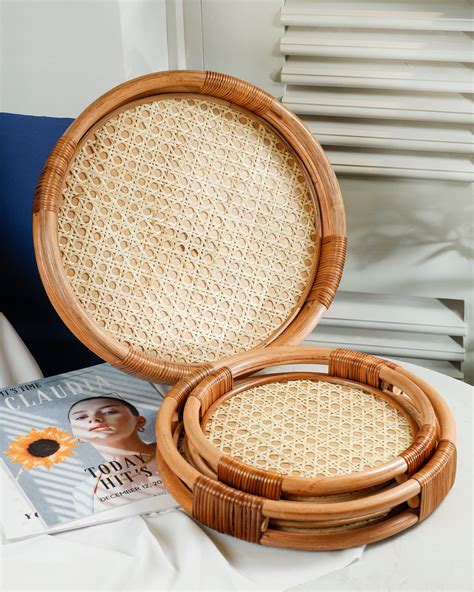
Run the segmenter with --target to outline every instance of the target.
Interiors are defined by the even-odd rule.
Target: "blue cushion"
[[[70,333],[52,307],[43,289],[35,262],[32,238],[32,204],[35,187],[42,168],[54,144],[71,123],[72,119],[62,118],[42,117],[0,113],[0,178],[2,282],[0,308],[33,354],[45,375],[52,375],[98,363],[98,359]]]

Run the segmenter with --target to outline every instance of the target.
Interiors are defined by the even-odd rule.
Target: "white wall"
[[[75,117],[93,100],[106,91],[127,79],[149,72],[168,68],[165,5],[165,0],[131,0],[127,1],[107,0],[60,0],[56,1],[26,0],[7,0],[2,2],[1,37],[2,68],[1,80],[0,111],[39,115]]]
[[[281,0],[241,0],[241,2],[216,0],[202,0],[202,11],[203,51],[205,69],[228,73],[258,85],[276,96],[282,95],[284,86],[279,83],[280,71],[283,65],[283,57],[279,49],[279,42],[284,28],[279,24],[280,8],[285,3]]]
[[[280,24],[280,10],[285,0],[167,0],[168,29],[170,68],[206,69],[233,75],[258,85],[276,96],[282,96],[284,87],[279,81],[280,71],[285,60],[279,50],[279,40],[285,29]]]

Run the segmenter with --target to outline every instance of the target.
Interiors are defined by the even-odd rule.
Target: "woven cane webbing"
[[[385,400],[359,388],[329,383],[324,381],[293,380],[286,382],[276,382],[255,387],[227,399],[211,414],[205,429],[206,435],[213,444],[225,453],[252,466],[292,476],[307,477],[343,475],[373,467],[391,460],[410,445],[413,440],[412,428],[407,418]]]
[[[76,156],[66,181],[58,217],[59,246],[65,271],[74,293],[90,317],[107,333],[141,351],[170,361],[187,363],[211,361],[256,346],[282,325],[300,304],[312,281],[320,238],[319,215],[315,210],[300,165],[280,138],[255,118],[224,104],[192,96],[165,98],[164,94],[150,102],[138,103],[114,115],[90,134]]]

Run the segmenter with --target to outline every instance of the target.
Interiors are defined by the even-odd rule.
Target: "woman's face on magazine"
[[[126,437],[135,432],[138,426],[138,417],[132,414],[129,408],[119,402],[109,401],[105,399],[95,399],[93,400],[80,402],[77,406],[73,408],[70,414],[70,418],[71,426],[75,436],[82,441],[92,442],[97,441],[102,441]]]

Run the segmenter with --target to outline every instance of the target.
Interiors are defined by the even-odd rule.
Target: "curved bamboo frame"
[[[270,95],[248,83],[223,74],[199,71],[171,71],[147,75],[120,85],[93,102],[71,125],[55,146],[43,169],[35,195],[33,218],[33,232],[36,260],[45,289],[55,309],[69,328],[88,348],[113,365],[149,380],[173,383],[202,365],[169,362],[143,353],[116,339],[98,326],[82,307],[72,290],[63,268],[59,250],[57,231],[57,217],[65,178],[84,138],[99,122],[114,112],[134,102],[158,95],[178,93],[190,93],[219,99],[250,111],[283,138],[297,156],[306,174],[311,192],[316,196],[321,217],[322,233],[319,261],[316,275],[305,301],[292,317],[275,332],[256,347],[264,347],[271,343],[278,345],[299,342],[312,330],[332,301],[342,275],[346,249],[344,209],[336,177],[321,147],[297,117],[290,112]]]
[[[165,483],[174,497],[199,520],[213,528],[244,539],[263,544],[310,549],[333,549],[373,542],[401,531],[426,518],[440,504],[454,483],[456,465],[455,424],[451,411],[440,395],[425,382],[400,367],[393,367],[372,357],[344,350],[337,353],[338,361],[331,365],[331,356],[335,350],[325,348],[284,346],[237,356],[218,362],[212,367],[185,378],[171,390],[160,408],[156,421],[157,449],[157,462]],[[377,360],[378,381],[390,384],[396,384],[406,392],[423,391],[433,408],[439,427],[438,447],[426,459],[426,464],[405,481],[369,496],[345,501],[322,503],[271,499],[247,493],[204,476],[184,459],[178,451],[173,436],[179,412],[189,396],[204,379],[212,374],[217,381],[229,382],[229,374],[242,375],[265,366],[305,363],[328,363],[331,371],[341,359],[352,360],[352,369],[346,366],[347,373],[353,375],[368,371]],[[380,512],[391,512],[397,509],[401,512],[377,523],[339,532],[305,532],[291,533],[268,526],[276,521],[323,524],[326,520],[332,524],[357,521]],[[405,504],[418,496],[417,508],[404,510]],[[359,482],[359,490],[368,484]],[[229,523],[224,517],[233,516]]]
[[[308,372],[291,372],[293,373],[267,374],[262,376],[246,378],[248,379],[241,378],[234,383],[232,391],[222,396],[208,408],[201,420],[201,427],[204,432],[207,423],[210,416],[219,405],[235,394],[238,394],[246,389],[273,381],[277,381],[301,379],[312,379],[352,386],[361,386],[353,381],[344,381],[330,377],[326,375]],[[374,389],[365,385],[364,389],[369,392],[373,392],[386,400],[403,414],[411,426],[414,433],[418,431],[419,427],[422,423],[421,415],[408,397],[401,393],[394,400],[394,394]],[[216,466],[212,467],[201,457],[186,434],[184,436],[184,443],[187,459],[203,474],[210,477],[217,478]],[[291,497],[291,493],[285,492],[287,498]]]
[[[359,490],[343,493],[313,497],[285,494],[283,498],[290,501],[305,502],[314,502],[319,504],[348,501],[364,498],[386,490],[393,489],[398,483],[408,479],[404,476],[390,480],[379,485]],[[271,520],[272,525],[282,529],[312,530],[317,529],[351,525],[351,524],[376,520],[386,516],[387,512],[375,512],[357,518],[316,519],[302,522],[293,520],[275,519]],[[177,432],[183,437],[183,449],[181,453],[187,462],[205,476],[218,480],[218,474],[212,470],[187,440],[182,421],[175,432],[175,441]],[[411,508],[417,508],[419,504],[419,495],[407,501],[406,505]]]

